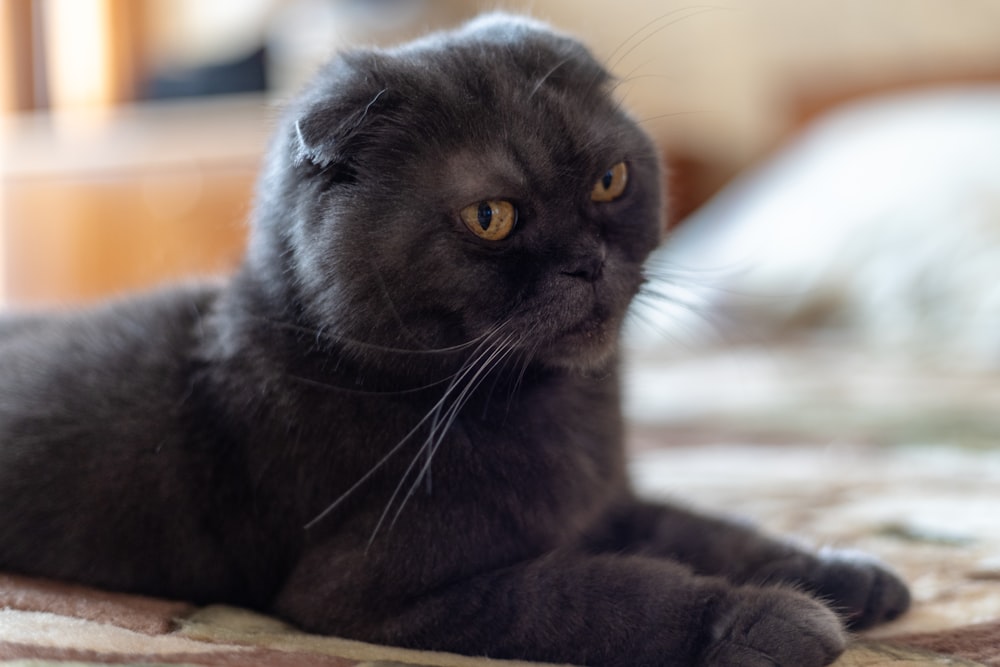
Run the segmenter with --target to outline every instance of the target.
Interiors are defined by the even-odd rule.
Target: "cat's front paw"
[[[790,589],[744,587],[733,590],[720,607],[710,628],[709,642],[699,663],[703,667],[822,667],[835,661],[845,648],[846,641],[840,620],[829,608],[809,596]]]
[[[830,604],[842,617],[850,629],[862,629],[897,618],[909,608],[911,599],[907,586],[901,579],[875,559],[864,554],[848,551],[828,550],[821,553],[819,569],[816,573],[816,583],[815,592]]]
[[[910,607],[910,594],[904,582],[876,559],[858,552],[828,549],[823,551],[817,556],[805,555],[773,563],[763,579],[794,584],[801,586],[821,599],[840,615],[848,627],[855,630],[862,629],[897,618]]]

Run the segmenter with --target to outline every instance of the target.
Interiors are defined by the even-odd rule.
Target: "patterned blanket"
[[[885,447],[792,445],[776,446],[715,444],[664,448],[658,444],[677,437],[657,427],[635,432],[634,474],[641,490],[648,495],[676,494],[700,506],[723,512],[733,507],[768,527],[822,543],[857,547],[884,557],[900,570],[914,588],[915,608],[901,620],[857,639],[837,665],[841,667],[945,665],[1000,665],[1000,525],[995,516],[1000,503],[1000,454],[929,447]],[[408,665],[438,667],[492,665],[494,660],[406,650],[302,633],[279,621],[244,610],[219,606],[197,608],[185,603],[104,592],[64,583],[0,574],[0,665],[11,667],[76,667],[89,664],[219,666],[301,666]]]
[[[239,609],[220,606],[194,608],[186,604],[92,590],[74,585],[10,576],[0,577],[0,665],[32,667],[75,666],[93,664],[219,666],[224,665],[259,666],[343,667],[394,664],[434,667],[487,667],[501,661],[376,646],[337,638],[321,637],[301,633],[277,620]],[[859,639],[839,662],[837,667],[943,665],[1000,665],[1000,623],[986,623],[942,633],[903,636],[886,640]]]

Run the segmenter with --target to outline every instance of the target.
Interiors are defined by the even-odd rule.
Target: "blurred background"
[[[700,4],[663,0],[487,2],[452,0],[0,0],[0,300],[8,307],[73,305],[187,276],[226,273],[241,257],[256,168],[278,108],[332,52],[353,44],[390,44],[498,7],[528,12],[581,37],[622,81],[618,94],[662,147],[669,170],[671,240],[653,261],[653,280],[639,303],[628,334],[632,363],[627,389],[632,420],[693,430],[718,423],[761,437],[835,433],[876,440],[915,438],[992,442],[1000,438],[1000,206],[1000,4],[992,0],[843,0],[762,0]]]

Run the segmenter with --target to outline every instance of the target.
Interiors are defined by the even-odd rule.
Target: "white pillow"
[[[639,348],[669,348],[672,340],[687,352],[697,345],[769,340],[783,335],[804,333],[841,336],[851,345],[863,345],[910,362],[953,368],[1000,368],[1000,85],[970,88],[942,89],[873,99],[846,107],[821,120],[766,165],[734,183],[686,221],[654,258],[647,292],[667,293],[676,303],[650,297],[639,299],[626,340]]]

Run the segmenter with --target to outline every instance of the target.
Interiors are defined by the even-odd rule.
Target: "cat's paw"
[[[835,661],[845,648],[846,640],[840,620],[829,608],[809,596],[790,589],[743,587],[732,591],[718,610],[710,629],[709,642],[699,663],[703,667],[822,667]]]
[[[806,555],[773,563],[766,571],[766,579],[799,585],[821,599],[840,615],[850,629],[862,629],[897,618],[910,607],[910,594],[904,582],[876,559],[858,552],[835,550],[823,550],[818,556]]]
[[[897,618],[909,608],[911,599],[907,586],[899,577],[874,558],[858,552],[827,550],[820,554],[820,566],[816,574],[817,584],[815,591],[837,611],[850,629],[862,629]]]

